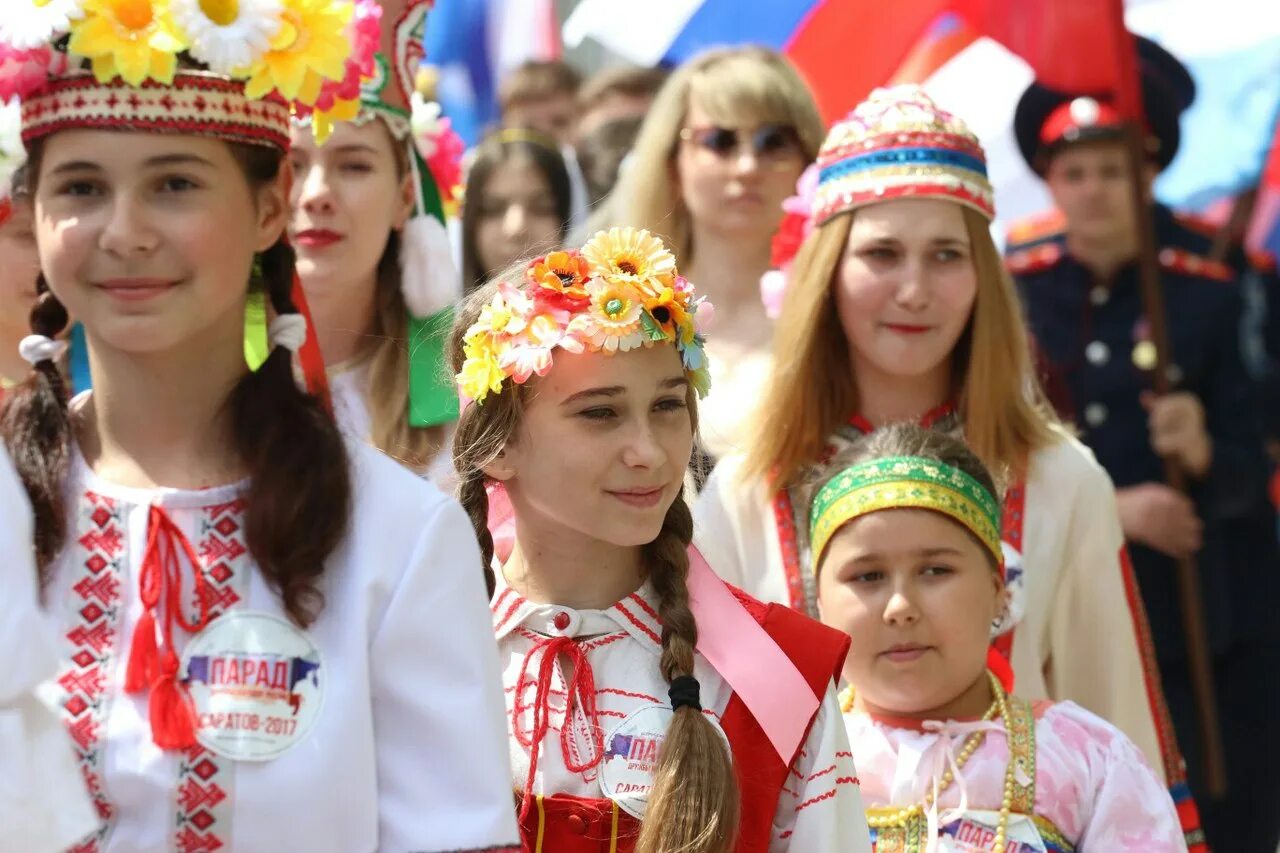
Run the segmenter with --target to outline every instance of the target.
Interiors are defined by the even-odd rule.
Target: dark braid
[[[492,565],[494,554],[494,542],[488,527],[488,495],[486,487],[486,477],[479,468],[472,468],[462,476],[458,488],[457,497],[470,519],[482,554],[482,567],[489,596],[492,597],[496,588],[496,580]]]
[[[61,549],[66,535],[66,520],[63,490],[69,466],[71,441],[68,385],[58,364],[51,359],[36,364],[29,378],[6,394],[0,416],[0,431],[25,488],[33,510],[36,560],[42,589],[48,578],[50,565]],[[37,279],[38,299],[30,314],[32,334],[56,338],[64,332],[69,322],[67,311],[50,290],[42,272]]]
[[[281,596],[286,611],[295,622],[305,627],[315,619],[325,600],[318,586],[329,556],[346,535],[352,504],[352,486],[348,455],[340,431],[319,400],[299,387],[293,373],[292,352],[277,345],[257,372],[247,372],[233,390],[229,401],[234,445],[251,477],[246,512],[246,542],[265,579]],[[282,239],[260,256],[262,281],[274,312],[279,315],[297,313],[292,300],[294,252]]]

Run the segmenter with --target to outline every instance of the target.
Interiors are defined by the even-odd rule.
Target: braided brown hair
[[[351,475],[343,437],[319,400],[299,388],[293,374],[291,352],[276,346],[258,371],[246,371],[229,396],[232,445],[250,475],[245,522],[247,546],[264,577],[279,594],[290,617],[300,626],[310,625],[324,603],[319,584],[328,557],[345,536],[351,509]],[[6,396],[0,415],[0,431],[34,509],[36,556],[42,583],[47,583],[50,566],[64,545],[66,534],[66,508],[62,495],[68,472],[72,437],[67,386],[53,361],[38,363],[28,379]],[[283,238],[260,256],[261,277],[249,286],[264,289],[276,314],[297,313],[292,300],[295,255]],[[284,155],[273,148],[227,143],[251,188],[265,187],[277,179]],[[41,276],[38,282],[40,296],[31,316],[32,332],[53,338],[65,330],[68,314]],[[28,176],[33,194],[44,144],[37,140],[31,147]]]
[[[683,706],[676,710],[659,755],[653,784],[636,849],[637,853],[728,853],[737,834],[740,796],[728,747],[713,723],[696,707]],[[669,509],[657,538],[642,547],[643,565],[658,597],[658,614],[663,625],[660,669],[666,681],[693,674],[698,627],[689,606],[687,579],[689,568],[688,549],[693,533],[692,515],[681,491]],[[518,431],[527,385],[507,384],[502,393],[490,395],[483,403],[468,406],[458,422],[453,449],[459,484],[459,498],[470,517],[480,543],[486,579],[492,592],[494,580],[492,571],[493,543],[488,528],[488,499],[484,468],[493,462]],[[498,281],[522,281],[523,262],[467,296],[457,310],[450,340],[450,358],[454,372],[460,371],[465,358],[462,339],[496,292]],[[686,397],[695,433],[697,424],[696,392],[690,387]]]

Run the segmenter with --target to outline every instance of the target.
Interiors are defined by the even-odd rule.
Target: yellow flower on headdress
[[[684,307],[687,302],[687,295],[677,292],[670,287],[663,287],[653,295],[644,297],[644,305],[651,318],[670,340],[676,340],[678,330],[686,326],[692,327],[691,317]]]
[[[194,58],[204,63],[214,72],[226,75],[242,72],[266,51],[282,26],[281,0],[169,0],[174,20],[191,46],[190,52]]]
[[[643,299],[635,287],[627,282],[594,279],[586,285],[590,298],[590,310],[573,317],[566,330],[566,336],[576,339],[593,348],[610,354],[620,351],[627,351],[643,344],[642,317],[644,310]]]
[[[271,41],[268,49],[253,65],[250,77],[246,84],[246,95],[251,98],[260,98],[275,90],[287,99],[308,102],[303,89],[311,90],[311,102],[318,96],[321,80],[309,79],[308,71],[324,79],[341,80],[346,72],[345,62],[350,50],[347,39],[347,28],[354,12],[353,3],[331,0],[283,0],[282,21],[280,29]]]
[[[130,85],[139,86],[146,78],[162,83],[172,82],[177,65],[177,55],[188,47],[172,21],[167,0],[84,0],[84,17],[70,25],[69,51],[91,59],[93,71],[97,80],[106,84],[118,76]]]
[[[647,231],[627,226],[599,232],[583,247],[582,254],[587,261],[592,276],[656,291],[662,286],[670,286],[676,273],[675,259],[660,240]]]
[[[500,393],[506,374],[502,369],[495,354],[489,349],[479,349],[475,355],[466,359],[456,379],[459,392],[467,398],[479,403],[490,393]]]

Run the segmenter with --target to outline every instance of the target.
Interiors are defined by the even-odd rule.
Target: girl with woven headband
[[[604,851],[723,853],[730,851],[867,851],[854,770],[846,758],[832,678],[844,657],[845,638],[785,608],[765,606],[727,587],[689,546],[693,528],[682,487],[694,440],[697,397],[708,389],[701,327],[711,308],[696,295],[661,242],[645,231],[623,228],[599,233],[579,251],[556,252],[514,269],[465,300],[454,328],[452,354],[465,404],[453,444],[462,500],[481,540],[484,570],[494,590],[491,606],[507,693],[512,763],[524,844],[533,853]],[[492,564],[486,485],[503,483],[515,515],[514,547],[506,561]]]
[[[834,460],[812,493],[810,512],[811,570],[824,623],[847,632],[851,639],[841,703],[867,805],[867,816],[877,851],[1092,851],[1157,853],[1187,850],[1176,810],[1168,792],[1135,745],[1115,727],[1072,702],[1029,701],[1010,694],[986,665],[989,634],[999,622],[1005,593],[1000,506],[991,474],[959,439],[911,424],[879,429]]]
[[[427,0],[356,0],[353,30],[363,69],[353,67],[343,89],[314,112],[295,115],[290,157],[294,170],[289,233],[298,255],[298,271],[313,315],[340,426],[449,490],[452,466],[446,447],[457,412],[457,399],[443,362],[452,304],[462,293],[444,224],[460,177],[462,143],[438,109],[414,93],[414,79],[430,4]]]
[[[782,231],[803,235],[791,266],[775,342],[775,370],[764,392],[761,423],[746,451],[721,461],[695,506],[699,543],[726,579],[756,595],[814,613],[816,591],[804,566],[810,552],[807,506],[793,492],[823,461],[877,425],[906,420],[962,434],[984,462],[1012,483],[1003,505],[1010,521],[1004,529],[1009,606],[993,649],[993,665],[1028,698],[1072,699],[1121,727],[1176,786],[1182,782],[1181,764],[1146,643],[1146,624],[1132,584],[1110,480],[1088,451],[1067,433],[1040,401],[1018,305],[989,232],[994,202],[980,143],[959,118],[937,107],[920,88],[910,86],[878,90],[829,132],[808,187],[807,217]]]
[[[0,18],[0,42],[23,59],[4,66],[8,84],[22,83],[23,124],[42,273],[27,351],[33,353],[34,374],[6,398],[0,429],[35,510],[35,552],[46,613],[60,640],[59,672],[46,686],[76,744],[76,757],[101,824],[76,850],[515,850],[495,650],[483,626],[482,584],[468,569],[478,555],[458,504],[361,442],[345,443],[326,407],[305,321],[295,308],[294,254],[286,240],[290,114],[348,73],[353,5],[347,0],[288,0],[232,4],[139,0],[21,0]],[[85,326],[94,389],[70,401],[51,358],[69,311]],[[251,291],[266,293],[271,351],[255,371],[245,363],[246,307]],[[300,349],[309,390],[294,382],[293,354]]]

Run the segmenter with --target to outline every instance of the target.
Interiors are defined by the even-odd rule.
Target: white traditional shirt
[[[756,349],[747,349],[736,345],[713,342],[708,344],[711,392],[698,403],[699,438],[706,451],[715,459],[745,450],[749,440],[749,431],[755,423],[755,413],[761,393],[772,371],[773,359],[767,347]]]
[[[339,366],[330,370],[328,380],[335,418],[344,434],[359,441],[371,442],[372,426],[368,405],[368,364],[366,360],[347,366]],[[456,485],[456,476],[452,456],[449,451],[456,422],[445,425],[442,447],[421,474],[445,493],[452,493]]]
[[[46,606],[62,639],[61,669],[53,684],[103,825],[78,851],[85,853],[236,850],[365,853],[372,851],[516,850],[495,646],[485,626],[480,552],[459,504],[366,445],[349,441],[353,491],[348,533],[330,557],[320,582],[325,606],[305,630],[292,624],[246,549],[244,483],[201,490],[133,489],[102,481],[77,453],[68,482],[68,544],[56,563]],[[182,531],[195,550],[213,619],[194,637],[175,624],[173,638],[199,716],[198,747],[166,752],[153,743],[147,693],[126,694],[123,683],[135,624],[143,612],[138,579],[154,510],[157,506]],[[195,618],[194,571],[181,559],[187,618]]]
[[[1173,800],[1133,743],[1116,728],[1071,702],[1033,704],[1034,759],[1015,772],[1015,784],[1023,786],[1032,821],[1010,821],[1010,839],[1027,839],[1014,849],[1028,853],[1040,850],[1116,853],[1174,853],[1187,850]],[[940,793],[934,815],[935,836],[926,850],[987,850],[1004,799],[1010,754],[1009,740],[1003,721],[925,721],[887,720],[851,710],[845,720],[869,815],[884,807],[901,808],[921,803],[959,756],[969,735],[983,731],[983,740],[950,785]],[[1013,814],[1020,813],[1015,796]]]
[[[657,616],[657,598],[649,583],[606,610],[581,610],[529,601],[507,586],[498,571],[498,586],[491,604],[494,630],[498,639],[510,730],[509,742],[514,789],[524,791],[530,767],[530,748],[521,743],[532,729],[538,673],[543,656],[542,644],[549,638],[570,637],[589,663],[595,686],[596,720],[588,719],[579,703],[574,703],[574,737],[569,739],[572,764],[588,764],[593,757],[595,731],[601,732],[605,746],[612,744],[611,731],[637,710],[654,705],[669,707],[668,685],[659,671],[662,625]],[[850,758],[833,683],[826,693],[780,797],[772,824],[771,851],[802,851],[806,853],[870,853],[855,768]],[[550,730],[541,745],[532,793],[538,795],[566,794],[586,798],[604,798],[601,767],[582,772],[569,769],[559,736],[565,724],[566,675],[558,660],[550,669]],[[718,725],[734,691],[699,653],[695,655],[695,671],[703,711]]]
[[[0,850],[27,853],[57,853],[92,830],[97,821],[72,751],[72,743],[60,723],[55,707],[47,706],[36,694],[37,686],[57,668],[57,643],[38,606],[36,566],[33,559],[31,509],[7,454],[0,447],[0,591],[0,648],[7,650],[0,677]]]
[[[1020,543],[1010,544],[1011,524],[1005,530],[1006,556],[1015,593],[1012,611],[1019,621],[1014,627],[1011,661],[1018,694],[1030,699],[1072,700],[1119,727],[1165,775],[1181,775],[1179,753],[1164,712],[1157,671],[1150,655],[1149,637],[1138,637],[1147,627],[1125,551],[1112,482],[1087,448],[1058,428],[1058,441],[1031,454],[1023,495]],[[742,482],[742,454],[720,460],[694,506],[695,543],[722,578],[764,601],[793,604],[773,496],[762,482]],[[801,571],[810,579],[807,508],[796,506],[793,528]],[[816,615],[810,584],[806,604],[811,615]]]

